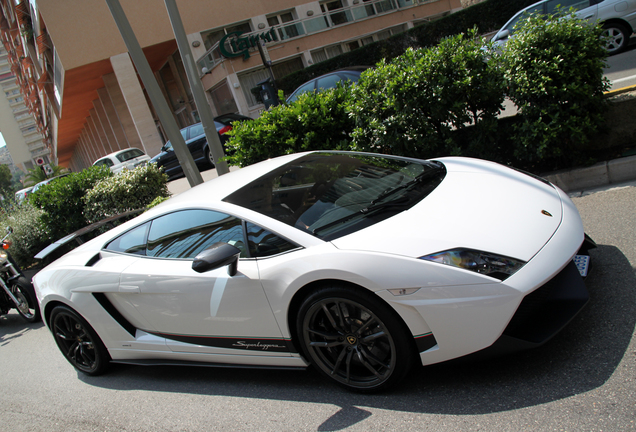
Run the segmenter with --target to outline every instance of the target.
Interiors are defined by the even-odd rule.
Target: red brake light
[[[226,125],[228,126],[225,126],[218,131],[221,136],[227,132],[232,129],[232,126],[230,125]]]
[[[2,244],[3,249],[7,250],[11,245],[12,243],[11,241],[5,240]]]

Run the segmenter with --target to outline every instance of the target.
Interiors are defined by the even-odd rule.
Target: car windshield
[[[141,150],[134,148],[132,148],[116,155],[117,159],[121,162],[124,162],[137,157],[143,156],[144,154]]]
[[[307,155],[285,165],[250,183],[228,196],[223,200],[253,210],[312,234],[324,240],[331,240],[372,225],[410,208],[419,202],[441,182],[445,175],[445,167],[438,162],[360,153],[325,153],[320,152]]]

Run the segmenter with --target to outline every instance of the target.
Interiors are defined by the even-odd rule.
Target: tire
[[[20,304],[16,309],[23,319],[30,323],[39,322],[41,318],[39,307],[33,286],[25,277],[20,277],[12,283],[11,289],[17,299],[19,300]]]
[[[214,159],[210,149],[209,146],[206,149],[206,158],[210,166],[213,168],[215,167]]]
[[[617,23],[608,23],[603,26],[604,29],[601,36],[605,38],[605,45],[609,55],[617,54],[625,50],[629,42],[630,36],[631,35],[628,29],[624,25]]]
[[[92,376],[100,375],[106,371],[109,366],[111,358],[103,343],[91,326],[80,316],[76,312],[65,306],[58,306],[53,309],[50,320],[52,333],[59,349],[69,362],[79,371],[87,375]]]
[[[373,294],[355,288],[336,286],[330,286],[318,290],[305,299],[299,310],[296,326],[298,339],[305,358],[323,374],[350,390],[368,393],[387,389],[404,378],[412,366],[414,358],[413,340],[410,332],[397,313]]]

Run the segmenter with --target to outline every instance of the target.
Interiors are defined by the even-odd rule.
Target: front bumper
[[[564,328],[582,309],[589,300],[589,296],[584,282],[575,264],[571,262],[558,274],[542,286],[525,296],[503,333],[493,345],[475,354],[499,355],[532,348],[542,345]]]

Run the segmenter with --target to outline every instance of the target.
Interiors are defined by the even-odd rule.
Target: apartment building
[[[105,0],[0,0],[0,37],[14,63],[19,66],[18,81],[22,76],[21,90],[35,116],[37,129],[41,131],[54,163],[79,171],[89,166],[101,156],[123,148],[138,147],[151,156],[157,155],[166,137],[138,76]],[[276,78],[372,42],[386,38],[421,23],[462,9],[460,0],[248,0],[232,1],[210,0],[177,0],[177,5],[208,101],[215,116],[231,112],[257,117],[264,108],[251,90],[270,75],[255,47],[257,41],[263,40],[272,62],[272,71]],[[163,0],[119,0],[179,126],[184,127],[200,121]]]
[[[1,164],[16,165],[24,173],[35,166],[37,162],[49,163],[50,150],[44,141],[42,134],[38,130],[34,115],[29,110],[13,71],[17,68],[10,63],[8,53],[4,46],[0,45],[0,130],[6,143],[6,149],[10,155],[4,154]],[[11,163],[5,162],[8,155]]]

